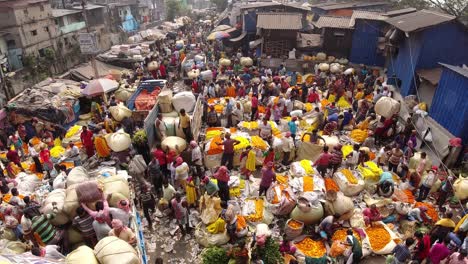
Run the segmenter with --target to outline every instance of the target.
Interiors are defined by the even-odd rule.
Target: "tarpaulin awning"
[[[263,43],[263,38],[261,38],[250,42],[249,45],[250,48],[252,49],[256,47],[262,43]]]
[[[94,71],[90,63],[85,63],[87,64],[80,65],[70,70],[70,74],[75,78],[81,81],[88,81],[95,77],[94,75]],[[96,66],[101,77],[108,75],[112,70],[116,70],[121,71],[126,70],[125,68],[119,67],[104,63],[100,61],[96,60]]]
[[[297,43],[299,48],[316,47],[321,46],[322,44],[321,34],[307,34],[299,33],[298,35],[298,39]]]
[[[303,25],[302,24],[302,15],[298,13],[258,13],[257,26],[258,28],[269,29],[292,30],[297,30],[302,29]]]
[[[433,68],[431,69],[421,69],[416,71],[419,76],[423,79],[426,80],[433,85],[437,85],[440,79],[442,72],[442,68]]]
[[[235,38],[230,39],[230,41],[235,42],[242,40],[245,36],[246,36],[247,32],[242,32],[241,35]]]

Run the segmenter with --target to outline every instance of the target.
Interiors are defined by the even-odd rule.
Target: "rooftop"
[[[411,32],[433,26],[454,20],[456,17],[450,15],[437,12],[429,10],[422,10],[407,14],[386,19],[385,21],[388,23],[405,32]]]
[[[409,7],[411,8],[406,8],[402,9],[394,10],[384,13],[383,15],[391,17],[396,16],[402,15],[410,13],[415,12],[418,10],[415,8]]]
[[[271,29],[292,30],[297,30],[302,28],[302,15],[298,13],[259,13],[257,21],[257,27],[265,29]]]
[[[380,14],[381,13],[365,11],[358,10],[354,10],[350,21],[350,27],[354,27],[356,18],[357,19],[376,20],[385,20],[387,17]]]
[[[346,29],[352,27],[350,26],[351,18],[349,17],[342,17],[326,16],[322,16],[313,24],[317,27],[322,28],[344,28]]]
[[[52,9],[52,16],[55,17],[61,17],[66,16],[72,14],[80,13],[82,11],[78,10],[62,9]]]
[[[87,3],[85,9],[86,7],[86,10],[98,9],[99,8],[103,8],[106,6],[91,4]],[[72,9],[77,10],[82,10],[81,4],[80,6],[76,6],[72,7]]]
[[[274,7],[276,6],[289,7],[297,9],[306,11],[310,11],[310,8],[298,4],[288,3],[282,3],[274,1],[270,1],[272,2],[257,2],[240,5],[239,8],[242,9],[258,8],[265,7]]]
[[[382,1],[372,2],[361,2],[357,1],[359,2],[341,3],[325,3],[314,5],[311,6],[313,7],[329,11],[331,10],[342,9],[351,8],[366,7],[383,5],[387,5],[389,3],[387,2]]]
[[[467,78],[468,78],[468,67],[465,65],[461,66],[463,67],[452,65],[442,63],[438,63],[444,67],[449,69]]]
[[[0,1],[0,8],[11,8],[15,9],[16,8],[24,8],[28,6],[29,5],[31,5],[39,3],[48,2],[48,0],[8,0],[6,1]]]

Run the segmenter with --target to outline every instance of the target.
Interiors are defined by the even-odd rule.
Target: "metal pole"
[[[87,0],[82,0],[82,10],[86,28],[88,34],[89,32],[90,34],[90,30],[87,17],[87,12],[86,8]],[[90,55],[91,59],[91,65],[93,69],[94,73],[94,79],[98,79],[99,77],[99,73],[96,62],[95,57],[95,55]]]

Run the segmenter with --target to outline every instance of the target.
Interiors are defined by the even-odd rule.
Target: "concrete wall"
[[[46,19],[52,17],[52,10],[50,4],[46,2],[42,3],[34,4],[29,4],[28,7],[20,9],[16,9],[14,12],[16,17],[16,24],[19,25],[27,23],[34,23],[40,20]],[[26,14],[25,12],[26,9]]]

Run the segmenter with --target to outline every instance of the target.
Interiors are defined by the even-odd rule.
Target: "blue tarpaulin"
[[[137,31],[135,30],[137,30],[139,26],[137,21],[135,19],[132,14],[127,14],[125,18],[125,20],[122,24],[123,30],[127,32]]]

